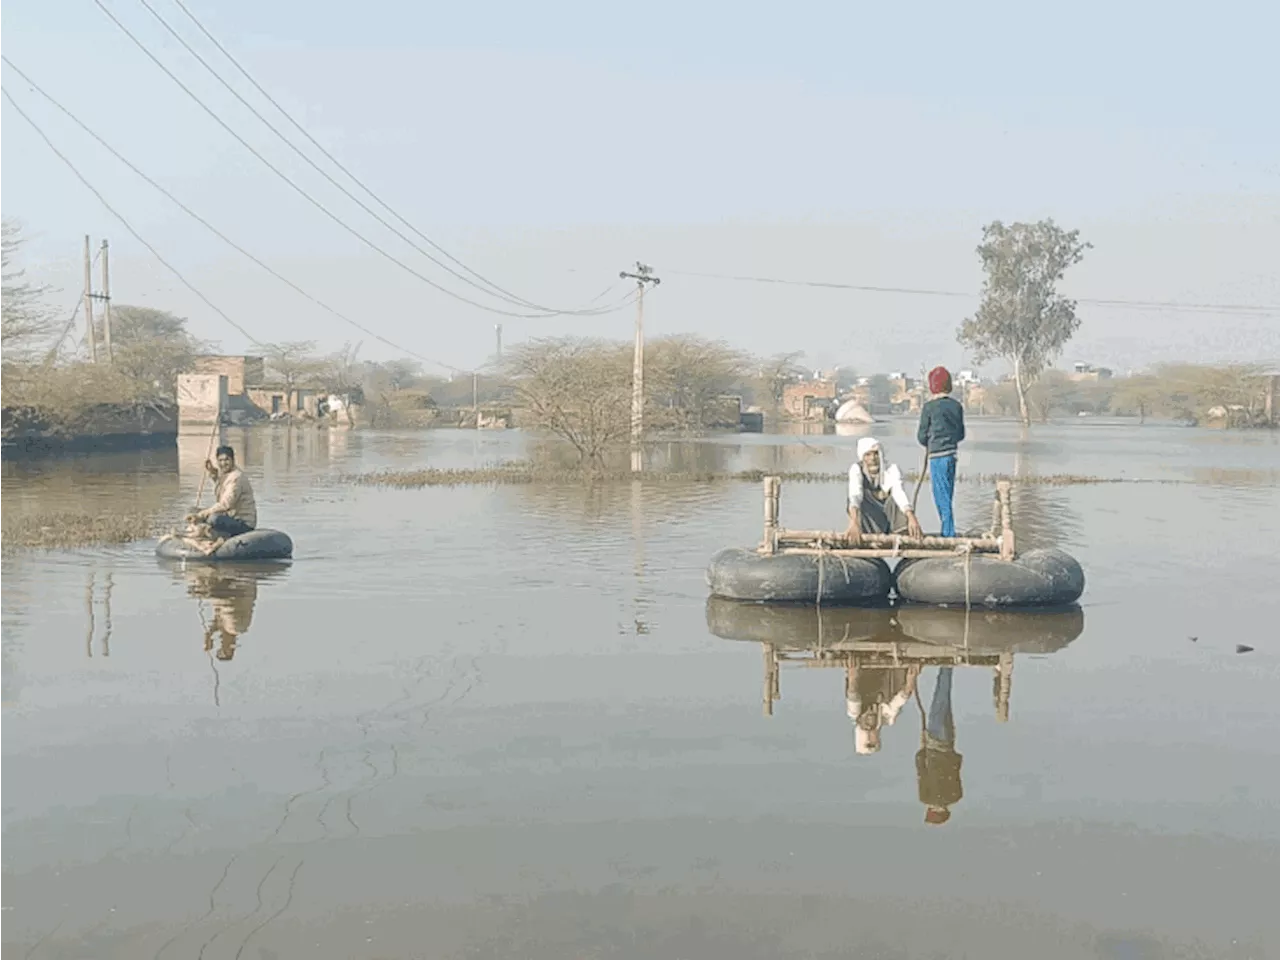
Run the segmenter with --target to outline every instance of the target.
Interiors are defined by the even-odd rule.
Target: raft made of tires
[[[726,548],[712,558],[706,573],[707,582],[713,595],[727,599],[782,603],[819,603],[823,605],[875,605],[885,603],[893,582],[887,563],[879,559],[845,558],[828,555],[784,554],[764,555],[744,548]]]
[[[264,528],[260,528],[228,539],[210,554],[205,554],[189,542],[179,537],[166,537],[161,539],[156,547],[156,555],[164,559],[205,562],[247,562],[291,559],[294,545],[288,535],[280,531]]]
[[[1085,576],[1080,564],[1070,555],[1055,549],[1029,550],[1009,562],[981,554],[958,555],[926,559],[910,559],[900,562],[894,574],[898,598],[912,603],[965,606],[967,600],[974,607],[1059,607],[1074,603],[1084,592]]]

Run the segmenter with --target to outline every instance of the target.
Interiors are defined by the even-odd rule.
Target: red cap
[[[945,367],[939,366],[929,372],[927,378],[928,386],[931,393],[936,394],[946,394],[951,392],[952,386],[952,379],[948,370]]]
[[[951,815],[949,810],[945,808],[935,807],[930,807],[926,810],[925,819],[926,824],[939,825],[946,823],[950,819]]]

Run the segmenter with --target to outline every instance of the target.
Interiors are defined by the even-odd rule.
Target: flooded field
[[[524,455],[519,433],[389,433],[271,429],[229,435],[257,489],[260,522],[292,534],[297,558],[287,567],[227,569],[161,566],[148,543],[73,552],[11,552],[3,558],[4,957],[9,958],[749,958],[814,957],[1261,958],[1280,954],[1274,880],[1280,871],[1280,699],[1280,436],[1100,422],[1039,427],[1025,440],[1013,424],[974,421],[961,458],[961,474],[1079,474],[1128,482],[1015,488],[1019,544],[1055,543],[1080,558],[1089,580],[1079,612],[1036,618],[919,610],[877,614],[800,610],[762,617],[707,600],[703,569],[717,548],[760,539],[761,489],[747,482],[382,489],[341,483],[341,475],[368,470],[485,465]],[[160,511],[177,519],[193,498],[208,440],[193,436],[172,452],[4,466],[4,520],[40,511]],[[656,447],[653,460],[678,469],[835,471],[848,467],[856,436],[731,436]],[[846,691],[909,679],[915,691],[880,731],[879,749],[858,751]],[[843,527],[844,491],[838,482],[783,485],[782,523],[801,528]],[[941,789],[917,754],[945,712],[956,775]],[[988,521],[991,486],[962,482],[956,496],[961,527]],[[877,426],[891,458],[915,470],[914,422]],[[937,528],[927,490],[921,498],[924,527]],[[926,824],[926,810],[943,805],[950,819]]]

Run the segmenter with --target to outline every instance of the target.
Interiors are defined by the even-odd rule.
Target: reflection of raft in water
[[[965,659],[1009,653],[1052,653],[1065,647],[1083,633],[1084,613],[1078,606],[1023,612],[978,609],[968,612],[958,609],[919,606],[873,609],[760,604],[710,597],[705,610],[709,632],[721,638],[770,644],[783,649],[878,653],[904,660],[931,660],[956,656]]]
[[[841,533],[822,531],[786,531],[778,525],[780,478],[765,479],[765,539],[756,551],[728,548],[713,557],[706,576],[712,595],[736,600],[813,603],[832,605],[873,605],[885,602],[893,585],[900,599],[915,603],[988,607],[1058,607],[1074,603],[1083,593],[1086,578],[1077,560],[1059,550],[1015,551],[1008,482],[998,483],[991,532],[979,537],[909,537],[866,533],[855,547]],[[890,578],[887,559],[901,561]]]
[[[283,532],[266,528],[259,528],[244,534],[228,539],[211,554],[206,554],[188,540],[172,535],[161,538],[156,547],[156,555],[164,559],[206,562],[249,562],[291,559],[293,550],[292,540]]]

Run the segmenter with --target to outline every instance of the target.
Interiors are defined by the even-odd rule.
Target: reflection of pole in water
[[[105,580],[104,611],[105,617],[105,631],[102,641],[102,652],[104,657],[110,657],[109,646],[113,627],[111,607],[111,599],[113,587],[113,573],[107,572]]]
[[[86,605],[88,624],[86,639],[86,655],[92,658],[92,641],[95,631],[94,591],[95,577],[94,572],[90,571],[86,586]]]
[[[634,550],[633,559],[633,570],[635,582],[635,594],[633,600],[633,618],[636,634],[648,633],[648,628],[644,616],[646,603],[644,595],[644,542],[643,519],[643,488],[640,480],[634,478],[630,485],[630,509]]]
[[[764,659],[764,679],[762,703],[764,716],[771,717],[773,713],[773,703],[780,698],[779,669],[779,664],[774,645],[769,643],[761,643]]]
[[[996,668],[993,682],[996,713],[997,722],[1008,722],[1010,714],[1011,678],[1014,659],[1012,651],[1007,651],[1000,654],[999,663]]]

